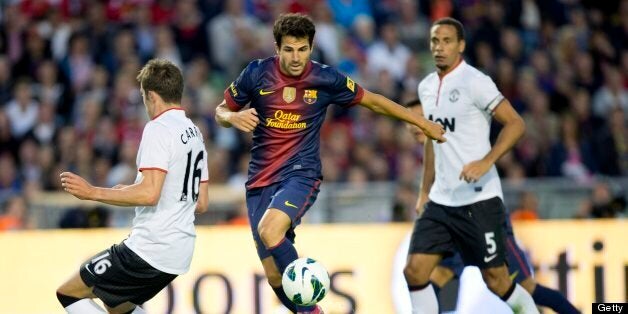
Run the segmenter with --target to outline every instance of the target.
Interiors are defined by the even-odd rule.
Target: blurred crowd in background
[[[336,67],[366,88],[402,103],[416,98],[418,82],[434,69],[429,50],[429,26],[437,18],[452,16],[461,20],[466,28],[467,48],[464,59],[493,78],[501,92],[508,98],[527,123],[527,133],[514,150],[499,161],[498,168],[505,181],[516,182],[534,177],[567,177],[575,183],[589,183],[599,176],[628,176],[628,1],[550,0],[240,0],[7,0],[0,3],[0,206],[0,230],[25,227],[20,213],[26,211],[28,197],[40,191],[60,191],[59,172],[69,170],[86,177],[93,185],[106,186],[132,182],[136,176],[135,157],[143,126],[148,119],[135,77],[143,63],[152,58],[167,58],[183,68],[186,86],[182,106],[204,133],[209,153],[210,183],[244,188],[251,136],[232,129],[219,128],[214,120],[214,108],[222,101],[224,89],[250,60],[274,55],[273,20],[283,12],[309,13],[316,25],[313,59]],[[325,182],[347,182],[394,181],[414,195],[422,165],[422,149],[400,123],[359,108],[344,110],[331,106],[321,142]],[[596,190],[592,197],[610,197],[607,192]],[[593,216],[591,208],[581,216]],[[493,138],[500,129],[493,127]]]

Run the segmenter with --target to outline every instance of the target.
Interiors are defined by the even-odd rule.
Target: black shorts
[[[448,257],[459,251],[465,265],[471,265],[486,268],[504,265],[505,257],[505,208],[502,201],[498,196],[490,199],[459,207],[444,206],[430,201],[425,206],[425,210],[420,218],[416,221],[412,235],[410,246],[410,254],[416,253],[439,254]]]
[[[93,288],[93,293],[109,307],[115,307],[126,302],[140,305],[149,300],[175,279],[177,275],[165,273],[154,268],[127,247],[124,243],[119,243],[97,254],[81,266],[80,275],[86,285]]]

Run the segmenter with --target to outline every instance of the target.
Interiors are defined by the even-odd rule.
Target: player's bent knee
[[[404,275],[408,284],[413,285],[422,285],[426,284],[429,280],[429,273],[423,269],[423,267],[418,263],[412,263],[408,262],[404,268]]]
[[[258,232],[262,241],[266,247],[270,247],[275,245],[281,241],[285,236],[285,231],[278,227],[271,224],[267,224],[261,223],[258,227]]]

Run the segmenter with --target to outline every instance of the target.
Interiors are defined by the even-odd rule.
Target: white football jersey
[[[138,173],[136,183],[140,180],[144,170],[158,170],[166,173],[159,201],[155,206],[136,207],[136,212],[131,233],[124,243],[135,253],[156,269],[171,274],[181,274],[187,272],[191,263],[196,235],[194,225],[196,201],[198,199],[200,183],[208,181],[207,154],[201,132],[179,107],[165,111],[146,124],[137,156]]]
[[[491,120],[493,111],[504,98],[492,80],[475,68],[463,61],[441,79],[436,72],[430,74],[418,85],[418,94],[424,110],[425,117],[443,125],[446,131],[445,137],[447,142],[440,144],[433,142],[435,161],[435,181],[429,193],[429,199],[439,204],[449,206],[463,206],[498,196],[503,199],[501,184],[495,165],[476,183],[468,183],[459,177],[464,165],[483,158],[487,155],[491,148],[489,137]]]

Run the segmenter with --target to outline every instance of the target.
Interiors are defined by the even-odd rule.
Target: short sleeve
[[[248,64],[246,68],[242,71],[235,81],[230,84],[224,92],[224,98],[230,110],[235,111],[241,110],[245,105],[251,101],[251,96],[255,86],[255,82],[257,81],[255,68],[256,69],[260,61],[256,60]]]
[[[500,102],[504,99],[504,96],[500,93],[492,79],[484,74],[480,74],[475,78],[472,79],[471,86],[471,94],[473,98],[473,103],[477,108],[490,114],[492,114],[495,109]]]
[[[349,107],[359,103],[362,99],[364,92],[363,88],[352,80],[351,78],[343,74],[332,68],[328,68],[330,69],[331,92],[332,98],[334,103],[342,107]]]
[[[157,123],[149,123],[145,127],[143,133],[138,154],[138,171],[149,170],[159,170],[168,173],[169,161],[171,157],[171,136],[168,136],[168,131],[165,126]]]

